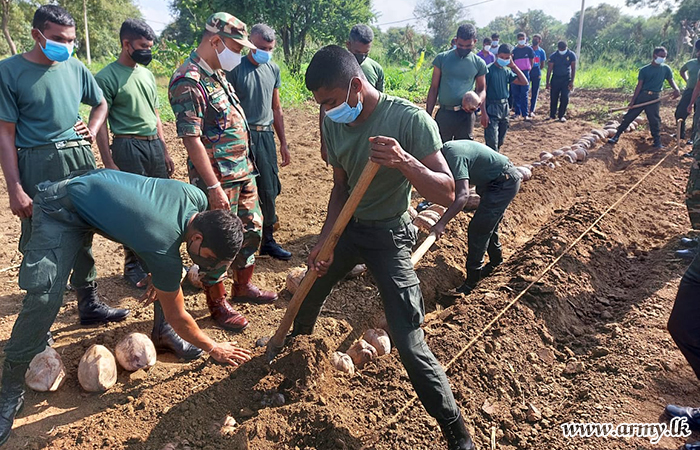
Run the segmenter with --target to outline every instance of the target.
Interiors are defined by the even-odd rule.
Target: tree
[[[1,24],[3,35],[7,43],[10,53],[13,55],[17,53],[17,48],[12,38],[10,33],[9,26],[11,10],[11,0],[0,0],[0,5],[2,8],[2,15]]]
[[[390,28],[380,35],[381,43],[386,49],[387,58],[391,61],[407,66],[419,59],[421,53],[432,53],[432,49],[429,42],[431,38],[425,34],[418,33],[411,24],[404,27],[394,27]]]
[[[585,9],[583,25],[583,41],[593,39],[604,29],[620,20],[620,12],[619,8],[604,3],[594,7],[590,7]],[[580,14],[580,10],[574,14],[567,27],[566,34],[569,39],[577,39],[578,33]]]
[[[367,23],[374,18],[370,5],[370,0],[205,0],[173,0],[171,8],[177,18],[174,24],[166,29],[164,36],[182,43],[196,43],[200,37],[207,17],[214,11],[228,11],[250,26],[258,22],[264,22],[274,28],[282,45],[285,61],[291,72],[298,73],[308,50],[308,46],[315,41],[324,43],[333,42],[341,44],[346,41],[351,27],[357,23]]]
[[[420,0],[417,4],[414,10],[414,16],[418,19],[424,20],[427,19],[427,27],[433,36],[433,45],[437,48],[443,48],[447,46],[456,33],[459,22],[465,17],[464,8],[461,3],[450,0]]]
[[[563,24],[555,18],[547,14],[541,10],[529,10],[526,12],[518,12],[514,19],[516,28],[514,32],[525,32],[530,38],[535,34],[540,34],[542,37],[541,47],[545,48],[552,47],[561,36],[563,29]]]

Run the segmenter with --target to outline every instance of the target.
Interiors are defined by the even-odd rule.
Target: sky
[[[512,14],[529,9],[542,9],[548,14],[563,22],[568,22],[575,13],[581,9],[581,0],[569,0],[530,2],[511,0],[463,0],[461,4],[468,5],[484,2],[467,8],[469,16],[474,19],[479,27],[485,27],[494,17]],[[384,30],[392,26],[402,26],[413,23],[413,20],[409,21],[403,20],[411,18],[417,0],[373,0],[373,10],[378,14],[377,25]],[[158,34],[172,19],[168,0],[136,0],[145,18]],[[605,3],[621,7],[624,14],[649,16],[654,12],[649,9],[638,9],[625,6],[625,0],[585,0],[587,7]],[[402,22],[392,24],[395,20]],[[234,15],[236,11],[228,11]]]

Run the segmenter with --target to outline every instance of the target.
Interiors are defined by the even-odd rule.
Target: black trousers
[[[676,299],[667,326],[672,338],[700,380],[700,256],[696,256],[684,275],[680,283]]]
[[[681,126],[681,130],[680,139],[686,139],[686,125],[687,119],[689,115],[687,109],[692,99],[692,93],[695,86],[685,89],[675,111],[675,120],[682,119]],[[696,124],[695,117],[693,117],[693,122],[691,128],[690,138],[694,140],[695,136],[696,128]],[[695,104],[693,109],[697,109]]]
[[[435,117],[443,143],[453,140],[473,140],[473,134],[475,118],[475,114],[466,112],[465,110],[452,111],[440,108]]]
[[[570,92],[569,88],[570,78],[566,76],[564,77],[552,77],[550,84],[551,89],[550,96],[551,94],[550,105],[550,116],[552,119],[556,118],[560,119],[565,116],[569,101],[569,96]]]
[[[637,118],[643,110],[646,114],[649,124],[650,131],[655,140],[660,140],[661,125],[660,108],[660,102],[656,102],[656,103],[642,107],[634,108],[630,109],[625,115],[620,125],[617,130],[618,135],[625,131],[635,118]],[[656,92],[651,93],[647,92],[641,92],[635,100],[635,104],[639,104],[654,100],[658,98],[660,94]]]

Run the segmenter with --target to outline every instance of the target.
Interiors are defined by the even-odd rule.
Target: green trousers
[[[424,305],[418,279],[410,260],[412,248],[416,240],[416,231],[407,217],[402,217],[397,223],[387,226],[380,223],[368,224],[352,220],[346,228],[335,249],[333,262],[327,274],[317,280],[303,302],[295,321],[295,330],[311,330],[330,291],[357,263],[364,262],[375,279],[381,295],[391,337],[417,394],[429,414],[442,423],[448,423],[459,417],[459,410],[456,404],[445,372],[427,345],[421,327],[424,317]]]
[[[56,182],[67,178],[72,174],[96,169],[96,163],[90,144],[85,141],[69,141],[68,145],[58,150],[55,145],[47,145],[41,147],[18,149],[18,163],[21,183],[25,192],[32,198],[37,194],[37,185],[45,181]],[[72,285],[77,288],[82,287],[94,281],[96,277],[96,272],[92,250],[92,235],[86,236],[82,246],[76,258],[72,276],[70,280]],[[32,232],[32,219],[22,219],[19,249],[24,255],[26,245],[30,241]]]
[[[686,189],[686,204],[692,228],[695,230],[700,230],[700,139],[696,139],[693,148],[693,160]]]
[[[485,144],[497,152],[502,145],[503,145],[506,133],[509,127],[509,112],[507,99],[503,99],[503,101],[487,101],[485,108],[489,118],[489,123],[487,127],[484,131]]]
[[[34,198],[32,228],[31,236],[24,249],[24,255],[19,274],[19,286],[27,292],[22,304],[22,308],[13,327],[12,333],[5,349],[7,359],[14,362],[27,363],[37,354],[46,348],[46,335],[54,321],[63,303],[63,297],[71,271],[85,250],[85,243],[91,241],[94,231],[76,212],[67,195],[66,185],[68,180],[55,183],[41,183]]]
[[[281,185],[278,173],[279,171],[277,157],[277,151],[273,131],[257,131],[251,130],[251,149],[259,175],[256,180],[258,189],[259,199],[263,217],[263,226],[273,226],[278,220],[276,213],[276,199],[281,191]]]

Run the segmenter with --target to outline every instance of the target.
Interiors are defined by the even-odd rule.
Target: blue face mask
[[[265,64],[269,62],[272,58],[272,52],[262,51],[264,50],[256,49],[252,54],[253,59],[259,64]]]
[[[501,67],[505,67],[509,65],[510,64],[510,60],[508,58],[508,60],[500,58],[498,58],[498,63]]]
[[[41,31],[37,30],[46,40],[45,47],[40,47],[42,51],[49,60],[57,62],[62,62],[68,60],[71,56],[73,52],[74,44],[65,44],[50,40],[45,37]]]
[[[347,102],[349,98],[351,88],[351,84],[348,89],[348,93],[345,102],[331,109],[326,111],[326,116],[334,122],[346,124],[354,122],[362,111],[363,106],[361,101],[358,100],[356,107],[351,107]]]

